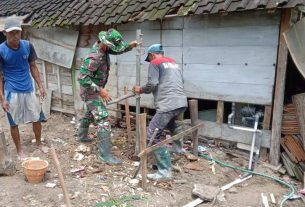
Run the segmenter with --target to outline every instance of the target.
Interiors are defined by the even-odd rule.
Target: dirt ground
[[[9,130],[5,117],[1,116],[1,123],[7,139],[9,148],[18,170],[14,176],[0,176],[0,206],[11,207],[21,207],[34,206],[55,207],[64,206],[63,192],[60,186],[59,179],[50,154],[47,150],[52,144],[56,149],[73,206],[77,207],[94,206],[102,206],[100,202],[107,202],[103,206],[121,206],[151,207],[182,206],[196,199],[192,195],[193,184],[203,184],[215,186],[222,186],[235,180],[241,173],[232,169],[215,165],[215,175],[212,171],[211,163],[207,160],[201,158],[197,164],[198,170],[190,170],[185,166],[191,162],[184,156],[172,156],[173,163],[176,169],[173,173],[173,180],[169,182],[157,183],[149,182],[147,191],[143,190],[137,180],[131,180],[135,167],[135,161],[131,160],[132,147],[126,144],[125,132],[124,128],[113,128],[113,142],[116,147],[115,152],[125,162],[120,166],[109,166],[96,159],[97,150],[96,143],[85,144],[89,149],[85,147],[80,153],[84,155],[83,159],[79,161],[73,159],[76,154],[75,150],[82,144],[76,141],[76,125],[71,123],[72,117],[57,113],[53,113],[46,123],[43,123],[43,128],[44,150],[38,149],[32,142],[33,136],[31,124],[20,126],[20,134],[26,155],[32,157],[39,157],[48,161],[50,164],[43,183],[33,184],[27,182],[21,168],[21,162],[17,161],[16,150],[9,134]],[[269,197],[270,193],[274,194],[278,203],[289,190],[276,182],[262,177],[254,176],[252,178],[228,190],[215,202],[206,202],[197,206],[210,206],[251,207],[261,206],[261,192]],[[229,156],[219,148],[213,148],[206,146],[214,158],[241,167],[247,167],[247,160],[240,157]],[[305,206],[301,200],[288,201],[285,206],[294,207]],[[256,171],[278,176],[260,164],[256,167]],[[301,184],[284,175],[284,179],[296,185],[297,189],[301,189]],[[78,172],[74,173],[70,170],[79,169],[83,165],[85,169],[82,173]],[[46,187],[46,183],[56,183],[55,188]]]

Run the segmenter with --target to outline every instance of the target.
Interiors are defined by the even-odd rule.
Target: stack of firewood
[[[288,174],[292,177],[294,177],[299,180],[303,180],[303,173],[305,170],[305,152],[303,142],[303,137],[301,131],[301,125],[300,121],[304,120],[304,116],[302,112],[302,106],[299,105],[297,99],[294,99],[294,102],[284,106],[283,114],[282,127],[282,134],[283,136],[281,140],[281,145],[284,151],[281,153],[281,157]],[[303,96],[305,94],[299,94]]]

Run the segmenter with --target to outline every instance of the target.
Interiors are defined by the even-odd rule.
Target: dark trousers
[[[153,117],[149,124],[148,130],[147,133],[147,137],[148,141],[149,141],[153,134],[156,128],[160,129],[159,130],[153,142],[153,144],[160,142],[160,138],[161,134],[166,127],[168,129],[173,133],[175,129],[177,126],[176,120],[179,115],[183,113],[186,109],[186,107],[182,107],[182,108],[175,109],[171,111],[165,112],[157,112]]]

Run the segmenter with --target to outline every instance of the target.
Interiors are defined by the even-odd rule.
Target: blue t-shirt
[[[20,40],[19,49],[13,49],[8,46],[6,42],[3,42],[0,46],[0,69],[3,74],[4,80],[4,89],[9,92],[17,92],[24,93],[33,91],[33,86],[31,77],[30,72],[30,68],[29,63],[36,60],[37,58],[34,48],[28,41],[24,40]]]

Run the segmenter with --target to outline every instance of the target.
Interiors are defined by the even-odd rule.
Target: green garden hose
[[[276,181],[281,184],[289,188],[290,190],[289,194],[282,199],[280,205],[280,207],[282,207],[287,200],[292,196],[294,195],[296,191],[293,185],[291,185],[284,181],[274,176],[272,176],[265,174],[252,171],[244,168],[236,167],[220,161],[216,159],[210,157],[210,156],[200,153],[199,156],[208,160],[213,161],[218,164],[224,167],[228,167],[234,169],[244,172],[251,173],[251,174],[260,176],[264,177],[269,178]]]

